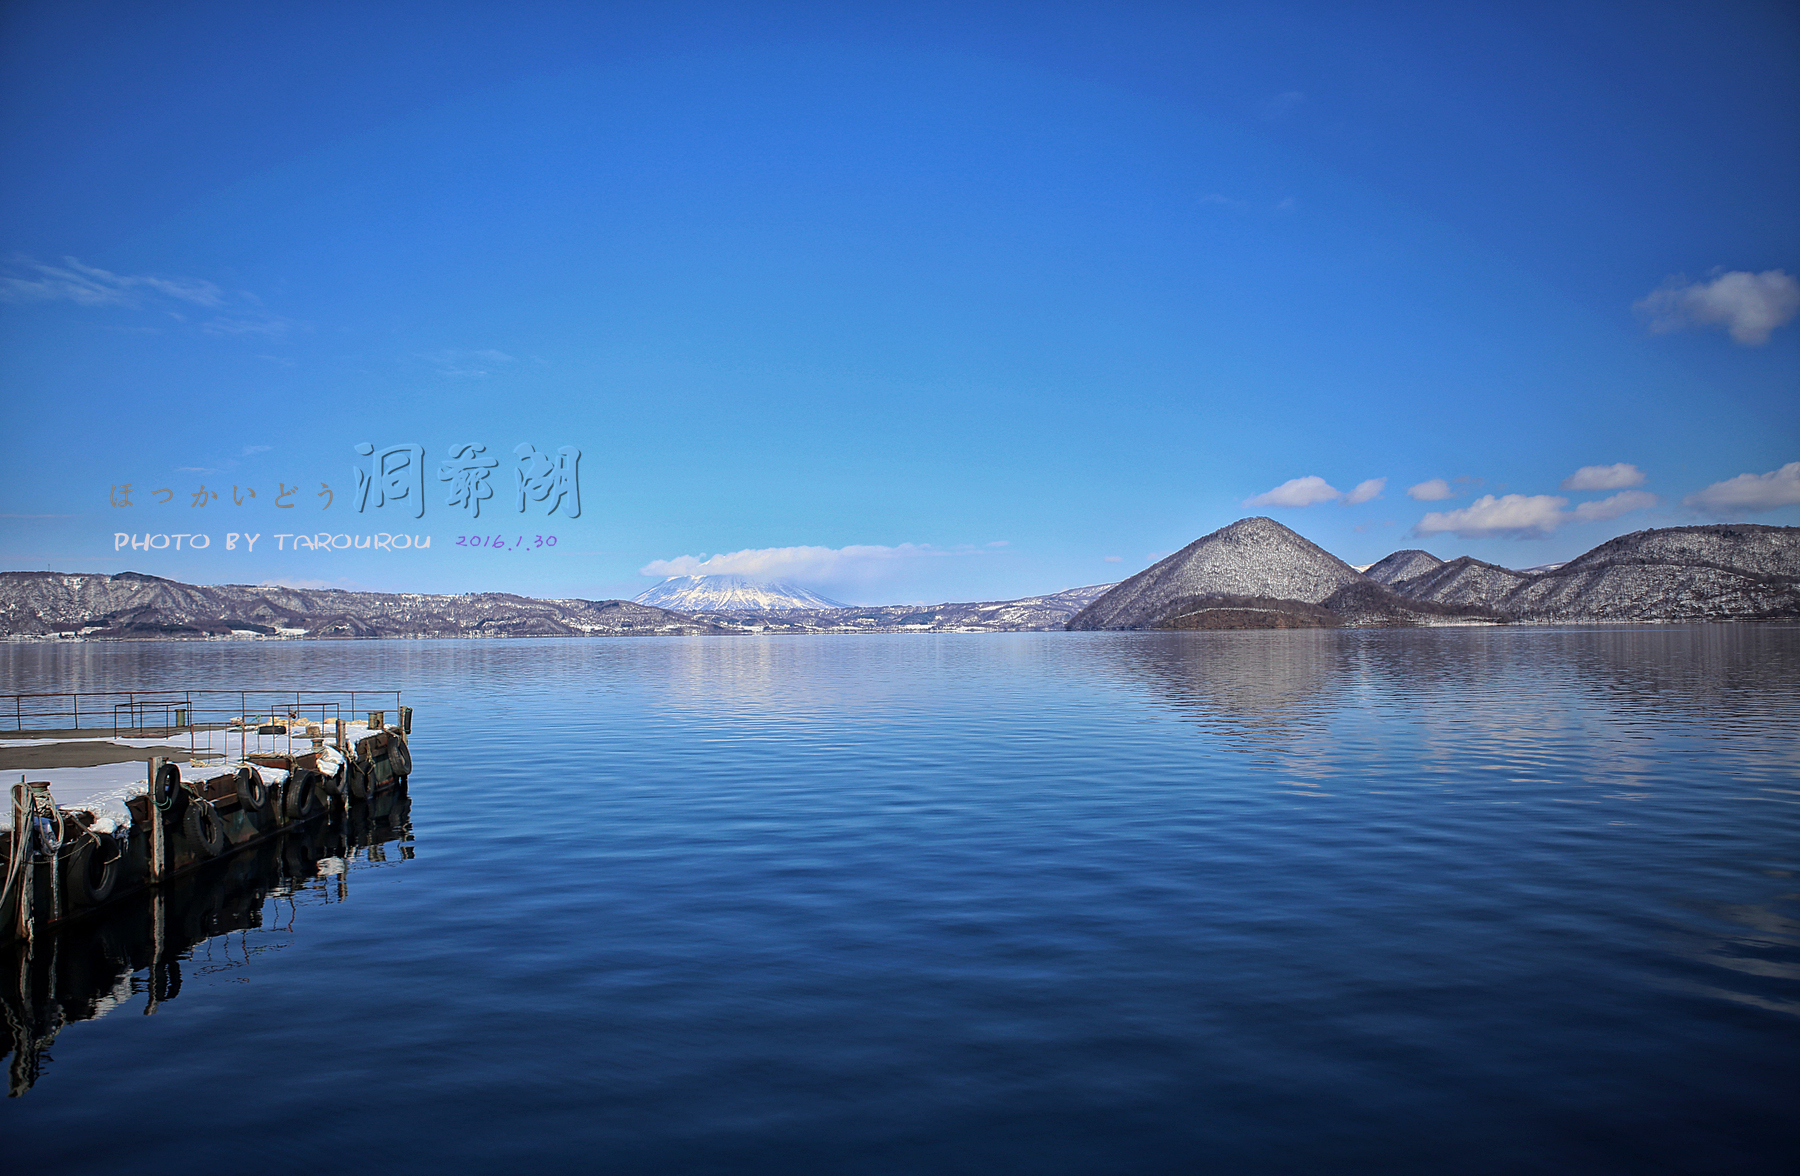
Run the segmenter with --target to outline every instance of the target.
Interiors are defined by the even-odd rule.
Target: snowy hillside
[[[1679,527],[1641,531],[1609,540],[1574,560],[1533,573],[1512,571],[1465,557],[1392,583],[1394,592],[1422,601],[1483,606],[1526,621],[1632,620],[1647,621],[1800,616],[1800,528],[1733,524]]]
[[[231,585],[203,587],[132,572],[114,575],[0,571],[0,635],[147,639],[280,636],[387,638],[636,635],[695,635],[725,632],[725,628],[662,609],[618,601],[542,600],[501,593],[429,595]]]
[[[1367,581],[1347,564],[1272,519],[1257,517],[1240,520],[1200,539],[1148,569],[1124,581],[1070,621],[1070,629],[1122,629],[1154,626],[1178,600],[1215,595],[1281,599],[1317,604],[1341,588]]]
[[[1362,569],[1364,574],[1377,582],[1390,585],[1399,580],[1411,578],[1425,574],[1443,565],[1444,561],[1423,550],[1408,549],[1394,552],[1376,563]]]

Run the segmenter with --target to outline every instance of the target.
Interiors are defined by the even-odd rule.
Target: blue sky
[[[0,376],[8,390],[0,487],[0,566],[397,589],[630,597],[667,571],[716,570],[793,578],[843,600],[995,599],[1117,579],[1234,518],[1266,512],[1356,564],[1410,545],[1522,567],[1563,559],[1627,530],[1716,519],[1800,525],[1800,15],[1787,5],[1007,6],[486,5],[176,6],[17,3],[0,14]],[[355,510],[357,444],[423,447],[424,495]],[[579,448],[579,518],[516,497],[518,445]],[[477,518],[436,475],[453,451],[475,444],[494,462]],[[128,537],[207,535],[136,550]]]

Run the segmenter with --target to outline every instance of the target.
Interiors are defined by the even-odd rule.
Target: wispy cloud
[[[0,268],[0,299],[16,303],[64,301],[87,307],[112,307],[160,311],[179,322],[189,322],[183,307],[196,306],[220,312],[199,325],[200,330],[213,335],[256,335],[281,339],[306,325],[266,311],[257,296],[245,291],[228,291],[210,281],[196,278],[122,274],[86,264],[73,257],[64,257],[60,266],[21,257]],[[108,329],[154,333],[155,327],[110,325]]]
[[[227,296],[216,284],[199,279],[162,277],[151,275],[122,275],[84,264],[72,257],[64,257],[61,267],[23,259],[7,267],[11,272],[0,274],[0,297],[16,302],[65,300],[86,306],[140,306],[149,298],[160,296],[211,308],[225,305]]]
[[[1561,482],[1560,489],[1572,491],[1595,491],[1623,489],[1642,485],[1647,477],[1637,466],[1627,463],[1617,463],[1612,465],[1598,465],[1582,467]]]
[[[368,591],[362,584],[343,578],[333,581],[300,577],[283,576],[261,581],[257,587],[325,590],[334,589],[349,591]]]
[[[1800,282],[1780,269],[1761,272],[1737,271],[1718,273],[1712,280],[1689,283],[1684,275],[1668,278],[1661,287],[1633,305],[1635,310],[1648,320],[1652,334],[1700,326],[1724,327],[1738,344],[1753,346],[1766,344],[1773,330],[1793,319],[1800,310]]]
[[[1546,536],[1565,524],[1609,520],[1628,512],[1654,506],[1660,499],[1645,491],[1623,491],[1605,499],[1580,504],[1573,510],[1567,510],[1568,499],[1557,495],[1483,495],[1468,506],[1451,511],[1427,513],[1414,529],[1420,537],[1451,532],[1464,539],[1499,537],[1530,538]]]
[[[1792,462],[1768,473],[1758,474],[1746,473],[1711,485],[1683,500],[1683,505],[1709,515],[1729,517],[1743,513],[1754,513],[1800,503],[1800,462]]]
[[[1278,121],[1289,116],[1304,103],[1306,96],[1302,91],[1290,90],[1275,95],[1260,104],[1259,112],[1264,119]]]
[[[1456,497],[1457,493],[1444,478],[1433,478],[1409,487],[1407,491],[1408,496],[1419,501],[1441,501]]]
[[[802,546],[745,550],[713,555],[688,555],[651,561],[638,570],[640,575],[661,577],[695,575],[734,574],[762,580],[791,580],[813,582],[867,582],[900,570],[900,566],[922,559],[972,553],[935,548],[930,545],[905,543],[895,546],[873,545],[851,545],[836,549],[820,546]]]
[[[1275,212],[1282,213],[1290,212],[1297,207],[1297,200],[1291,196],[1285,196],[1271,204],[1265,204],[1260,200],[1255,201],[1230,196],[1217,192],[1207,192],[1198,198],[1198,203],[1204,206],[1247,212],[1256,209],[1271,209]]]
[[[1343,497],[1344,505],[1357,505],[1381,498],[1387,479],[1383,477],[1362,481]]]
[[[515,357],[495,349],[447,349],[436,353],[421,354],[417,358],[433,367],[442,375],[454,378],[484,378],[503,366],[516,362]]]
[[[303,326],[290,319],[265,312],[248,315],[216,317],[201,324],[200,329],[206,333],[216,335],[258,335],[271,339],[282,339]]]

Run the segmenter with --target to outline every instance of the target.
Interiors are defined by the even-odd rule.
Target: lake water
[[[180,993],[146,1016],[148,976],[110,1014],[63,1029],[33,1087],[0,1109],[10,1169],[309,1172],[346,1163],[379,1171],[834,1172],[1775,1172],[1800,1158],[1800,626],[1733,626],[512,641],[0,645],[6,691],[229,686],[403,688],[416,713],[410,842],[265,905],[260,927],[203,940],[188,953]]]

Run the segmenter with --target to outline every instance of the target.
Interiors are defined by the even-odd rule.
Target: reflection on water
[[[240,1169],[243,1142],[326,1121],[342,1154],[382,1155],[384,1170],[889,1171],[1603,1172],[1780,1170],[1800,1148],[1800,674],[1800,626],[1748,625],[1227,633],[900,635],[780,638],[0,646],[0,672],[16,689],[133,688],[176,681],[397,683],[416,708],[414,800],[433,854],[353,884],[358,900],[307,922],[304,947],[277,953],[276,905],[261,898],[262,927],[189,941],[181,994],[154,1018],[112,1016],[59,1037],[51,1077],[1,1113],[25,1114],[7,1158],[44,1167],[107,1169],[111,1155],[68,1156],[61,1143],[103,1113],[131,1114],[133,1159],[153,1168]],[[140,932],[81,979],[51,980],[41,953],[21,1022],[40,1034],[118,1002],[167,997]],[[282,1064],[280,1097],[236,1101],[229,1131],[194,1132],[190,1118],[136,1114],[146,1089],[246,1089],[267,1080],[272,1057]],[[299,867],[298,913],[338,891]],[[260,902],[213,902],[224,927]]]
[[[1723,624],[1651,627],[1460,627],[1443,629],[1232,632],[1098,636],[1077,647],[1103,671],[1139,682],[1172,707],[1223,732],[1255,740],[1313,731],[1336,710],[1382,704],[1444,703],[1462,710],[1491,709],[1515,719],[1540,703],[1554,709],[1611,710],[1626,720],[1699,721],[1750,731],[1794,719],[1800,692],[1800,633],[1795,626]]]
[[[301,904],[345,902],[350,896],[352,873],[413,857],[409,799],[403,784],[326,821],[301,826],[164,885],[131,894],[61,928],[0,948],[0,1005],[10,1037],[9,1095],[21,1096],[42,1077],[55,1038],[68,1024],[101,1018],[143,996],[146,1015],[181,995],[185,976],[228,981],[267,951],[280,949],[295,933]],[[396,842],[397,856],[389,859],[389,842]]]
[[[1708,736],[1724,733],[1778,769],[1800,768],[1800,627],[1722,624],[1686,626],[1544,627],[1154,634],[1096,638],[1079,647],[1100,673],[1138,687],[1141,693],[1235,750],[1273,752],[1294,772],[1317,776],[1342,768],[1347,756],[1384,758],[1383,748],[1396,741],[1428,760],[1477,756],[1529,771],[1549,748],[1559,757],[1572,740],[1621,787],[1650,775],[1645,757],[1666,755],[1667,746],[1642,747],[1646,738],[1665,740],[1691,728]]]
[[[1767,806],[1772,820],[1791,826],[1800,798],[1800,627],[1721,624],[1696,626],[1146,634],[1091,642],[1084,648],[1106,672],[1139,686],[1142,696],[1200,730],[1217,747],[1260,754],[1299,795],[1433,788],[1459,805],[1514,806],[1550,802],[1624,809],[1678,796],[1695,836],[1736,816],[1745,804]],[[1800,921],[1791,914],[1800,892],[1775,890],[1767,904],[1719,903],[1689,884],[1677,903],[1688,914],[1665,921],[1669,949],[1716,972],[1708,979],[1663,979],[1668,988],[1800,1017],[1800,997],[1744,983],[1744,977],[1800,981]],[[1623,812],[1607,822],[1629,827],[1657,815]],[[1792,879],[1791,869],[1765,869],[1771,878]]]
[[[1246,741],[1245,751],[1271,743],[1305,739],[1323,726],[1340,676],[1353,669],[1335,632],[1327,630],[1158,633],[1149,638],[1107,636],[1087,642],[1085,651],[1110,675],[1140,682],[1157,698],[1187,718],[1231,739]]]

